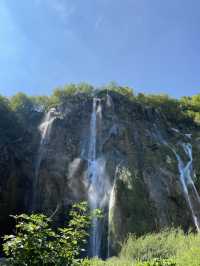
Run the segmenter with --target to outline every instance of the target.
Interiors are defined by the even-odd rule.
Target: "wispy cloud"
[[[55,11],[57,15],[63,22],[67,22],[70,17],[71,16],[75,13],[76,7],[74,4],[75,3],[70,3],[70,1],[62,0],[35,0],[35,3],[38,5],[45,3],[48,7]]]
[[[51,4],[51,8],[53,8],[57,14],[64,22],[70,18],[70,16],[74,14],[75,10],[76,9],[74,5],[70,5],[66,3],[67,2],[62,0],[58,0],[56,1],[52,1]]]
[[[99,29],[103,23],[104,19],[103,20],[103,16],[99,16],[96,20],[95,24],[94,28],[95,26],[95,31],[99,30]]]

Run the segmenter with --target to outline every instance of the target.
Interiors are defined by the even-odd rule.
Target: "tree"
[[[3,250],[8,258],[10,265],[20,266],[49,265],[47,266],[55,265],[59,266],[64,265],[69,265],[74,266],[83,265],[82,261],[79,257],[86,242],[88,236],[87,232],[94,214],[99,217],[101,212],[98,210],[92,215],[88,215],[88,208],[86,203],[83,202],[78,204],[73,205],[69,215],[70,219],[68,225],[62,228],[52,229],[51,225],[52,221],[51,219],[42,214],[33,214],[29,215],[25,214],[13,216],[16,221],[16,235],[8,235],[4,236]]]
[[[32,101],[31,100],[26,94],[20,92],[18,93],[10,99],[10,105],[13,111],[14,110],[16,112],[20,112],[22,111],[26,113],[33,110],[34,106]]]
[[[87,95],[91,95],[93,91],[93,87],[90,85],[86,83],[83,82],[76,85],[77,84],[68,84],[63,87],[59,87],[55,89],[52,95],[49,100],[51,106],[55,106],[66,102],[69,98],[74,96],[80,93],[83,94]]]
[[[8,99],[0,95],[0,111],[7,110],[9,109],[9,103]]]
[[[32,102],[34,106],[34,109],[40,111],[47,111],[49,108],[50,104],[50,100],[48,96],[31,96],[33,97],[29,97],[29,98]]]
[[[113,81],[111,82],[107,85],[106,85],[104,89],[107,89],[105,90],[116,92],[131,99],[132,99],[134,95],[133,91],[134,92],[132,88],[130,88],[127,86],[120,86],[115,82]]]
[[[46,96],[28,96],[25,94],[20,92],[10,98],[10,107],[13,112],[17,117],[20,123],[24,128],[25,129],[30,128],[34,125],[36,126],[38,122],[41,118],[42,114],[45,110],[48,110],[49,104],[49,98]]]
[[[21,129],[16,116],[14,112],[13,113],[9,105],[9,101],[7,98],[0,96],[0,145],[3,141],[3,143],[11,142],[18,138],[20,134],[20,131]]]

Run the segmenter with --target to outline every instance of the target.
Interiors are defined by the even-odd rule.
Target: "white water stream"
[[[41,138],[40,139],[40,143],[37,155],[36,163],[35,168],[35,177],[33,187],[33,205],[32,209],[35,210],[37,207],[38,187],[39,185],[39,172],[41,163],[44,156],[45,151],[45,147],[48,143],[50,136],[51,131],[53,122],[55,120],[57,113],[54,107],[47,112],[42,122],[39,126],[39,130]]]
[[[188,161],[184,162],[180,154],[176,151],[174,147],[167,142],[163,137],[155,124],[154,126],[155,134],[160,142],[164,145],[168,147],[175,155],[178,163],[179,176],[180,182],[181,183],[184,195],[185,198],[192,215],[193,222],[196,228],[197,232],[200,232],[200,199],[199,195],[192,178],[193,174],[193,166],[192,145],[189,143],[181,143],[181,146],[184,152],[188,159]],[[181,135],[183,135],[178,129],[172,128],[171,128],[174,132],[178,133]],[[192,135],[190,134],[185,135],[190,139]]]
[[[200,205],[200,199],[192,178],[192,165],[193,161],[192,152],[192,145],[189,143],[182,143],[182,146],[185,153],[188,157],[189,161],[185,163],[183,161],[178,153],[173,149],[172,150],[177,158],[179,171],[180,173],[180,179],[183,189],[184,194],[192,215],[193,221],[197,231],[200,232],[200,221],[199,217]]]
[[[93,98],[93,106],[90,123],[90,137],[89,141],[88,162],[88,167],[87,174],[89,185],[88,192],[88,196],[89,204],[91,211],[97,208],[104,209],[107,205],[109,200],[109,196],[111,188],[109,181],[106,174],[105,167],[106,162],[102,155],[98,154],[97,147],[97,142],[99,139],[99,134],[101,130],[102,112],[101,100],[97,98]],[[102,221],[98,220],[97,218],[93,218],[90,237],[90,255],[93,257],[97,256],[98,258],[100,255],[103,230],[103,226]]]

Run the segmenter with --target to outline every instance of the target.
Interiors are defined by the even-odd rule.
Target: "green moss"
[[[114,252],[119,251],[121,246],[121,242],[127,237],[127,233],[133,233],[139,236],[151,231],[156,227],[154,218],[155,216],[155,211],[149,199],[148,194],[144,185],[142,179],[128,169],[127,168],[123,168],[120,173],[116,183],[116,188],[115,195],[116,199],[115,206],[112,211],[112,220],[110,226],[110,236],[114,244],[111,247],[111,253]]]

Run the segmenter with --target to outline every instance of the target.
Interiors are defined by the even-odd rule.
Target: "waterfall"
[[[45,116],[42,122],[39,127],[40,135],[41,133],[40,147],[48,142],[48,141],[50,134],[53,122],[55,119],[55,109],[53,108],[48,111],[48,112]]]
[[[111,97],[107,91],[106,100],[106,104],[108,108],[109,106],[109,108],[113,106],[112,98]]]
[[[162,136],[155,123],[154,125],[155,135],[159,141],[161,143],[166,146],[175,154],[178,164],[179,176],[181,185],[183,190],[184,196],[191,212],[192,217],[194,225],[195,225],[197,232],[200,232],[200,198],[192,178],[192,174],[193,169],[192,166],[193,162],[192,149],[192,145],[189,143],[182,143],[181,146],[189,161],[185,162],[184,162],[181,157],[177,152],[172,145],[168,144],[166,140],[162,137]],[[182,135],[180,131],[179,130],[175,128],[171,128],[173,131]],[[187,134],[189,135],[185,137],[191,138],[192,134]]]
[[[101,129],[102,115],[102,111],[101,100],[97,98],[93,98],[93,106],[90,123],[90,137],[89,141],[88,162],[88,167],[87,174],[89,185],[88,192],[88,196],[89,206],[91,211],[97,208],[100,208],[104,210],[108,202],[110,191],[110,186],[109,181],[106,175],[105,166],[106,163],[104,157],[102,156],[97,148],[99,145],[99,141]],[[90,235],[90,254],[93,258],[95,256],[99,257],[100,255],[102,238],[103,230],[103,226],[102,221],[98,220],[97,218],[93,218],[92,223]]]
[[[48,112],[49,113],[46,113],[42,122],[39,126],[38,128],[40,133],[40,143],[37,154],[35,169],[35,177],[33,187],[33,205],[32,209],[35,210],[37,207],[39,179],[39,174],[40,166],[46,150],[46,145],[48,144],[52,127],[53,121],[55,120],[57,113],[55,108],[51,108]]]
[[[200,232],[200,201],[199,196],[193,181],[192,178],[192,165],[193,161],[192,152],[192,145],[189,143],[182,143],[182,145],[183,149],[189,160],[188,162],[184,163],[179,154],[172,148],[171,148],[175,155],[177,159],[178,163],[178,167],[180,175],[180,179],[185,197],[190,209],[192,216],[194,224],[198,232]]]
[[[110,195],[109,204],[108,221],[108,236],[107,240],[108,244],[108,249],[107,254],[108,252],[108,257],[110,257],[110,253],[111,241],[111,232],[110,227],[113,217],[113,210],[115,203],[116,197],[115,193],[116,181],[116,177],[115,177],[114,181]]]
[[[110,194],[109,202],[108,217],[108,235],[107,239],[108,245],[108,257],[110,257],[111,240],[111,230],[110,226],[112,222],[113,218],[113,209],[115,205],[116,197],[115,190],[116,188],[117,178],[120,170],[121,164],[124,161],[121,161],[117,166],[115,172],[114,179],[112,187]]]

